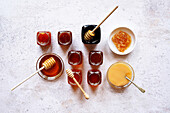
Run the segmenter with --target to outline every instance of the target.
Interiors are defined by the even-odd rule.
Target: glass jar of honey
[[[51,44],[51,32],[47,31],[41,31],[37,32],[37,44],[41,46],[46,46]]]
[[[58,34],[58,43],[61,45],[71,45],[72,41],[72,32],[70,31],[59,31]]]
[[[109,67],[109,68],[107,72],[107,79],[110,85],[114,88],[121,89],[119,88],[124,88],[130,85],[132,83],[124,77],[126,76],[131,80],[132,80],[133,82],[135,74],[133,69],[131,65],[127,63],[123,62],[117,62],[113,64]]]
[[[68,63],[71,65],[81,65],[82,63],[83,56],[81,51],[78,51],[72,50],[68,52]]]
[[[74,78],[76,79],[79,84],[81,84],[82,80],[82,71],[77,69],[72,69],[73,75],[74,73]],[[68,83],[71,85],[77,85],[74,80],[70,77],[68,75]]]
[[[103,62],[103,52],[101,51],[90,51],[89,56],[89,64],[93,66],[98,66],[102,64]]]
[[[64,64],[62,58],[60,56],[53,53],[46,53],[39,57],[38,61],[37,59],[36,68],[37,70],[41,68],[43,65],[41,65],[45,62],[44,61],[51,57],[53,57],[55,59],[56,63],[53,67],[47,70],[44,69],[37,73],[41,76],[39,77],[41,77],[47,80],[54,80],[61,76],[63,72],[64,68]]]
[[[97,86],[101,84],[102,79],[102,75],[100,71],[95,69],[91,69],[93,70],[89,70],[87,74],[87,81],[90,86]]]

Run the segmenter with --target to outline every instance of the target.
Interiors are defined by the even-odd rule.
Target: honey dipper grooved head
[[[67,73],[69,77],[73,78],[74,77],[73,73],[70,69],[66,69],[66,73]]]
[[[93,37],[94,36],[96,35],[90,30],[89,30],[85,33],[84,38],[86,40],[91,40]]]
[[[56,62],[54,58],[52,57],[50,57],[50,58],[44,61],[43,65],[46,70],[49,69],[53,66],[54,66],[54,65]]]

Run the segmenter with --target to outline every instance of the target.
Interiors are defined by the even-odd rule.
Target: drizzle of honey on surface
[[[112,38],[112,41],[115,45],[117,49],[121,52],[123,52],[130,46],[131,42],[131,36],[125,32],[123,31],[119,31],[119,32],[115,34]]]

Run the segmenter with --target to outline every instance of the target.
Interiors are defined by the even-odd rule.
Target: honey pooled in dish
[[[131,36],[125,32],[123,31],[119,31],[119,32],[115,34],[112,38],[112,40],[116,47],[120,52],[123,52],[130,46],[131,42]]]

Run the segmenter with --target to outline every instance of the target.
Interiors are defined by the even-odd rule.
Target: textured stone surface
[[[107,0],[49,0],[0,0],[0,82],[0,112],[3,113],[57,113],[81,113],[85,112],[96,113],[112,113],[116,112],[121,113],[131,113],[135,112],[140,113],[152,113],[159,112],[166,113],[170,112],[170,70],[170,4],[170,0],[121,0],[117,1]],[[79,89],[72,88],[67,82],[67,77],[65,71],[59,79],[51,82],[44,80],[37,75],[32,78],[12,92],[9,90],[14,86],[35,71],[35,67],[38,57],[44,53],[49,52],[57,53],[59,55],[63,58],[65,64],[65,68],[71,68],[67,61],[67,55],[68,51],[73,49],[82,51],[84,56],[82,69],[83,71],[83,80],[82,85],[89,94],[91,99],[87,100],[86,101]],[[136,76],[134,81],[146,90],[145,95],[140,92],[132,85],[123,91],[116,91],[110,87],[106,79],[106,73],[109,66],[117,61],[124,61],[130,63],[134,68]],[[134,50],[131,54],[124,56],[118,56],[111,52],[107,43],[107,39],[112,30],[120,26],[126,26],[130,28],[135,32],[138,42]],[[104,54],[104,62],[99,68],[102,73],[102,84],[95,89],[92,89],[87,83],[87,71],[92,68],[88,63],[88,54],[90,50],[101,50]],[[101,42],[96,46],[86,46],[81,41],[81,26],[88,24],[98,24],[117,4],[119,7],[115,13],[101,26]],[[36,44],[36,32],[40,30],[49,30],[52,34],[52,43],[51,47],[42,49]],[[57,32],[62,30],[70,30],[73,34],[73,42],[71,46],[66,49],[57,44]]]

